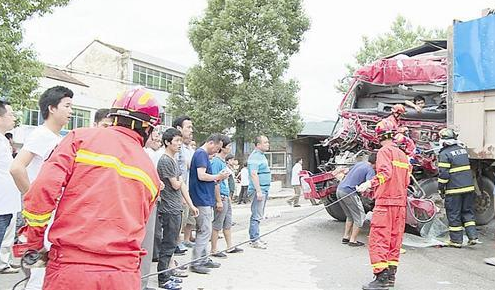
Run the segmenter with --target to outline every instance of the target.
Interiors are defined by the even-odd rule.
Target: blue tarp
[[[495,89],[495,15],[491,15],[471,21],[454,24],[454,77],[453,88],[455,92],[463,92],[487,90]]]

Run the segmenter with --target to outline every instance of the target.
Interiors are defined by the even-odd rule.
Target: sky
[[[298,80],[300,85],[299,100],[299,109],[304,121],[334,120],[337,116],[337,108],[343,96],[334,89],[336,82],[347,74],[344,64],[353,62],[355,54],[361,45],[363,35],[371,37],[387,32],[396,17],[401,14],[415,26],[420,25],[427,28],[439,28],[446,29],[454,19],[466,21],[480,17],[482,8],[495,8],[495,2],[484,0],[461,1],[457,0],[425,0],[407,1],[395,0],[355,1],[303,0],[304,9],[311,21],[311,27],[306,33],[299,52],[291,58],[290,68],[286,73],[286,77]],[[190,20],[194,17],[200,17],[207,5],[207,0],[72,0],[67,6],[56,8],[52,14],[30,19],[24,25],[25,44],[33,47],[41,61],[50,64],[64,66],[94,39],[157,57],[187,66],[192,66],[198,61],[196,53],[190,44],[187,35]]]

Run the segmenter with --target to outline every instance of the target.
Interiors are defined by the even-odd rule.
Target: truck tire
[[[341,222],[347,221],[346,220],[346,216],[344,212],[339,203],[334,204],[334,205],[326,207],[325,208],[329,215]],[[325,206],[332,203],[336,201],[335,195],[329,195],[323,199]]]
[[[477,225],[487,225],[495,216],[494,196],[493,193],[495,186],[492,180],[486,176],[481,176],[478,182],[480,190],[480,192],[476,192],[475,211]],[[439,198],[437,189],[438,185],[436,179],[431,178],[419,182],[426,194],[426,198],[432,199],[440,209],[440,213],[438,215],[444,223],[448,224],[445,213],[445,210],[443,205],[443,201]]]
[[[494,183],[491,179],[486,176],[481,176],[478,181],[479,191],[480,192],[476,191],[475,211],[476,215],[476,221],[477,225],[485,225],[489,223],[495,216],[494,195],[493,191],[495,187]]]

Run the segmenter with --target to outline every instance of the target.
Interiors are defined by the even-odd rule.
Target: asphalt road
[[[343,228],[343,223],[335,221],[323,210],[310,217],[264,237],[268,244],[268,249],[262,250],[254,249],[246,245],[241,247],[246,251],[240,254],[229,254],[227,259],[213,259],[222,264],[221,268],[213,270],[208,276],[191,273],[184,279],[183,288],[188,290],[205,289],[239,290],[296,289],[360,289],[362,284],[372,280],[371,268],[366,247],[351,247],[340,244]],[[493,225],[480,228],[482,245],[460,249],[444,248],[412,248],[406,247],[407,253],[401,256],[395,289],[493,289],[495,285],[495,268],[484,264],[482,258],[495,256]],[[283,198],[268,201],[266,212],[267,219],[262,222],[261,232],[265,233],[278,227],[322,208],[322,206],[312,206],[304,200],[300,209],[288,206]],[[234,206],[234,220],[237,224],[233,228],[234,242],[241,242],[248,239],[247,230],[250,210],[247,205]],[[0,275],[0,289],[9,289],[22,275]],[[175,257],[181,264],[190,260],[190,251],[187,255]],[[367,242],[367,229],[360,236],[359,241]],[[156,275],[150,279],[150,287],[157,287]],[[220,248],[224,247],[224,240],[220,238]],[[151,270],[156,271],[156,262]]]

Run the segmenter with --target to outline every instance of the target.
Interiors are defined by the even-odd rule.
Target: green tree
[[[447,34],[445,30],[435,29],[427,29],[421,26],[415,27],[403,17],[399,15],[391,25],[390,31],[372,38],[366,36],[362,36],[363,44],[355,56],[355,62],[352,64],[346,64],[347,74],[343,79],[337,81],[335,87],[337,91],[345,93],[349,89],[350,83],[350,78],[358,68],[368,64],[378,59],[391,54],[422,44],[422,40],[440,38],[446,38]]]
[[[66,5],[70,0],[2,0],[0,7],[0,95],[6,96],[12,104],[15,109],[21,109],[30,106],[34,101],[32,92],[38,87],[38,83],[37,79],[42,75],[43,69],[43,65],[36,58],[36,54],[31,47],[24,47],[22,44],[23,38],[22,23],[29,18],[36,15],[41,16],[50,12],[53,7]]]
[[[304,32],[309,29],[309,20],[303,11],[301,0],[210,0],[203,16],[191,20],[189,31],[189,39],[199,58],[199,63],[188,71],[185,79],[188,95],[173,94],[169,99],[169,107],[173,115],[187,114],[193,118],[197,134],[200,139],[213,132],[232,132],[238,147],[236,153],[238,159],[243,157],[243,144],[259,134],[293,137],[301,130],[302,124],[297,108],[298,101],[296,95],[299,89],[298,84],[295,80],[284,80],[283,75],[289,65],[289,58],[298,51]]]

